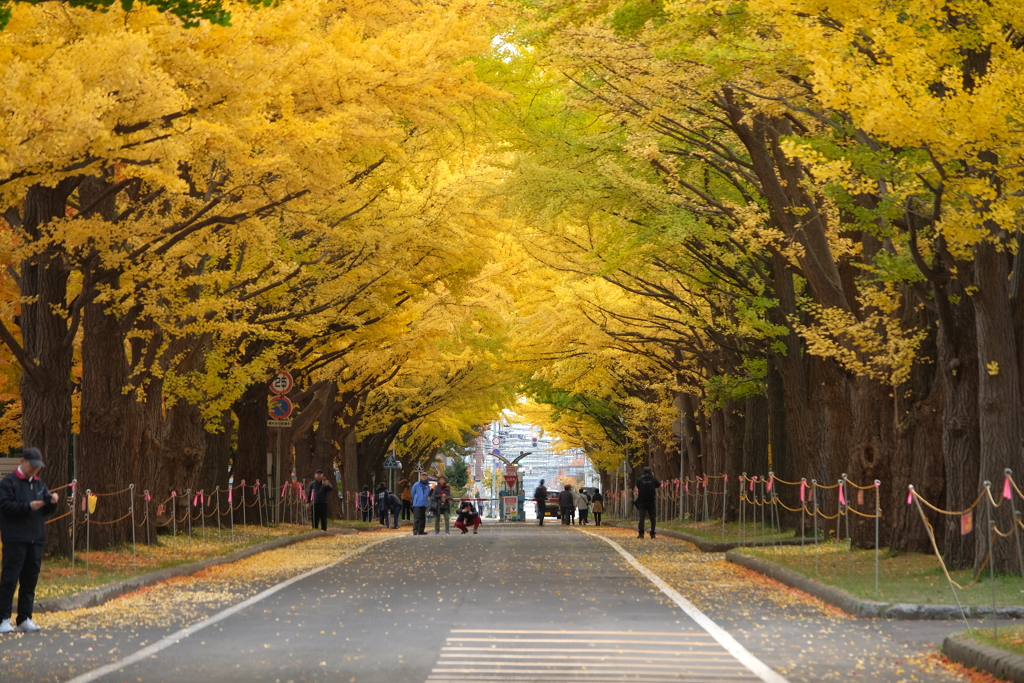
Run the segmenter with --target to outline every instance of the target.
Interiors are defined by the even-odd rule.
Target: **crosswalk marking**
[[[502,683],[530,683],[585,680],[589,683],[620,683],[624,681],[718,683],[752,683],[758,679],[713,639],[700,632],[600,631],[575,631],[483,630],[457,629],[450,632],[428,679],[428,683],[475,681]]]

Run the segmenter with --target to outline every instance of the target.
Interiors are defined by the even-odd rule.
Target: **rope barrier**
[[[109,521],[103,522],[96,521],[89,519],[89,523],[95,525],[107,525],[114,524],[123,520],[127,518],[131,515],[131,510],[123,516],[117,519]]]

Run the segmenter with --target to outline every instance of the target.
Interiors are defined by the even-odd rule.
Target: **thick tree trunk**
[[[970,298],[974,302],[978,349],[979,400],[978,405],[980,444],[980,484],[989,481],[998,503],[1004,468],[1022,471],[1020,423],[1021,401],[1020,373],[1017,364],[1015,329],[1010,323],[1013,319],[1009,295],[1009,264],[1007,255],[996,250],[993,245],[983,240],[976,245],[974,276],[978,291]],[[992,560],[998,572],[1019,571],[1019,562],[1013,542],[997,540],[992,550]],[[992,518],[1000,530],[1007,532],[1013,523],[1008,505],[992,511]],[[988,554],[987,543],[979,543],[974,566],[979,569]],[[987,526],[987,514],[983,505],[977,522],[986,539],[990,536]]]
[[[232,406],[238,426],[237,447],[234,462],[234,473],[240,482],[243,478],[250,485],[258,481],[265,486],[276,485],[277,492],[281,488],[280,483],[268,481],[267,456],[268,452],[272,453],[272,461],[276,463],[276,441],[272,441],[268,438],[267,417],[267,405],[268,391],[267,384],[261,382],[249,386]],[[271,494],[278,495],[275,491],[271,490]]]
[[[973,308],[962,289],[953,281],[946,288],[934,287],[935,298],[940,312],[936,337],[937,349],[936,369],[939,381],[943,384],[942,439],[945,491],[943,507],[949,510],[966,510],[978,493],[980,437],[978,430],[978,361]],[[961,534],[960,517],[942,515],[941,526],[936,526],[936,533],[943,538],[946,564],[951,568],[962,569],[974,566],[977,545],[984,540],[984,533]],[[954,304],[949,301],[952,291],[957,291],[961,304]],[[975,528],[982,521],[975,512]]]
[[[90,543],[93,548],[100,548],[130,540],[131,536],[130,518],[115,524],[106,523],[123,516],[130,509],[129,493],[124,492],[132,483],[132,451],[137,448],[136,429],[142,417],[141,409],[132,395],[123,392],[129,381],[129,369],[122,326],[116,316],[107,312],[105,303],[88,303],[84,309],[82,348],[82,392],[78,463],[78,481],[82,491],[89,489],[100,496],[90,532]],[[141,523],[144,516],[141,506],[137,506]]]

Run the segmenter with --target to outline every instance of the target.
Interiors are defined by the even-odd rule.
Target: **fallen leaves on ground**
[[[262,553],[240,561],[215,566],[188,577],[176,578],[126,594],[97,607],[36,615],[35,619],[42,627],[50,629],[77,630],[101,629],[116,626],[127,627],[166,627],[181,628],[204,618],[210,610],[222,609],[248,598],[269,586],[318,567],[334,563],[345,554],[380,539],[381,533],[363,533],[318,538]]]

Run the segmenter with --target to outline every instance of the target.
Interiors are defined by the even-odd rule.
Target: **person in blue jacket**
[[[0,569],[0,634],[14,632],[32,632],[41,630],[32,620],[35,590],[41,566],[45,539],[45,517],[55,511],[59,497],[57,493],[52,493],[37,475],[44,465],[39,449],[25,448],[19,467],[0,481],[0,540],[2,544],[2,565]],[[16,587],[19,595],[16,626],[11,624],[12,603]]]
[[[426,535],[425,527],[426,519],[426,511],[429,504],[429,500],[431,489],[429,483],[429,478],[427,472],[421,472],[419,481],[413,484],[411,491],[413,512],[413,535]]]

